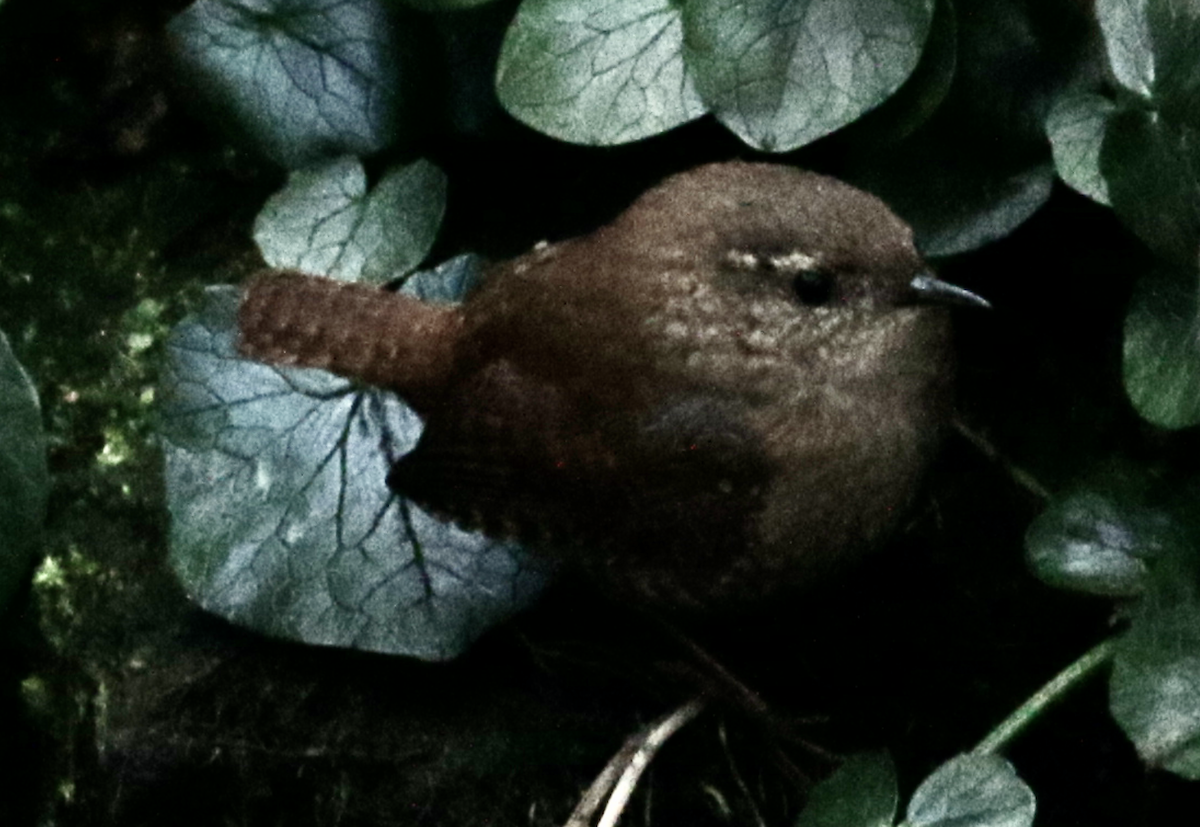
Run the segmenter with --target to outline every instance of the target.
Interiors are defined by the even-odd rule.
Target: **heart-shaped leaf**
[[[188,591],[200,605],[234,622],[273,635],[308,642],[443,659],[455,656],[482,632],[529,603],[540,590],[546,574],[519,548],[441,523],[390,492],[385,483],[390,462],[411,448],[422,430],[418,418],[392,394],[360,388],[322,371],[276,368],[239,359],[235,350],[237,290],[213,287],[203,313],[178,325],[169,342],[162,417],[167,461],[167,494],[172,517],[170,560]],[[404,290],[424,298],[458,297],[474,279],[479,263],[463,258],[409,279]]]
[[[1123,87],[1161,111],[1171,123],[1200,129],[1200,63],[1197,59],[1197,45],[1200,41],[1200,5],[1186,0],[1097,0],[1095,11],[1101,27],[1113,75]]]
[[[1125,323],[1123,357],[1124,386],[1133,405],[1146,420],[1165,428],[1184,428],[1200,423],[1200,343],[1195,332],[1200,328],[1200,273],[1195,266],[1189,268],[1164,267],[1145,274],[1137,281]]]
[[[964,754],[951,759],[936,770],[914,792],[907,811],[907,822],[915,827],[1029,827],[1033,821],[1036,805],[1032,791],[1018,776],[1007,761],[995,755]]]
[[[1087,92],[1076,92],[1060,96],[1046,119],[1046,130],[1051,143],[1055,165],[1060,177],[1072,188],[1103,204],[1109,204],[1108,188],[1100,170],[1100,153],[1108,118],[1116,109],[1115,102],[1101,95]]]
[[[782,152],[805,145],[849,123],[890,96],[916,68],[929,30],[934,8],[934,0],[689,0],[683,7],[685,58],[704,102],[722,122],[748,144],[767,151]]]
[[[1096,0],[1095,13],[1103,33],[1110,65],[1117,80],[1127,89],[1143,97],[1149,97],[1155,81],[1154,53],[1146,11],[1149,0]]]
[[[1158,255],[1177,267],[1194,268],[1200,251],[1200,180],[1196,172],[1200,157],[1200,132],[1171,122],[1153,110],[1130,109],[1117,111],[1109,116],[1100,155],[1100,169],[1107,183],[1110,200],[1119,217]]]
[[[337,154],[370,154],[392,142],[397,130],[399,72],[390,19],[380,0],[198,0],[169,23],[183,67],[213,103],[230,114],[237,127],[269,157],[288,168],[297,168]]]
[[[1146,587],[1149,561],[1161,557],[1180,541],[1182,530],[1166,512],[1141,505],[1128,496],[1120,497],[1099,490],[1082,490],[1056,501],[1030,525],[1026,538],[1027,560],[1037,576],[1051,585],[1104,596],[1129,597],[1141,594]]]
[[[1134,744],[1140,757],[1151,766],[1163,768],[1193,780],[1200,779],[1200,600],[1197,596],[1197,568],[1194,554],[1176,553],[1155,565],[1151,584],[1138,606],[1130,627],[1119,643],[1110,684],[1110,707],[1114,718]]]
[[[437,167],[424,160],[389,170],[368,194],[365,170],[356,158],[344,157],[322,165],[292,172],[285,187],[266,201],[255,222],[254,237],[269,266],[326,275],[349,281],[365,280],[381,283],[413,270],[426,257],[433,244],[444,213],[446,196],[446,177]]]
[[[692,78],[684,63],[680,3],[663,0],[525,0],[505,37],[497,69],[496,86],[501,103],[514,117],[547,134],[573,143],[600,145],[624,143],[660,133],[702,115],[706,111],[693,86]]]
[[[894,765],[886,751],[851,755],[834,774],[813,789],[806,804],[794,827],[891,827],[898,807],[898,791]]]

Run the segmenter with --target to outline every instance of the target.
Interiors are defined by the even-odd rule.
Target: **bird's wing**
[[[430,418],[416,449],[397,461],[388,479],[389,486],[433,512],[472,528],[537,544],[636,547],[639,553],[668,552],[683,545],[697,556],[736,541],[731,532],[743,529],[762,494],[769,474],[765,458],[735,403],[702,394],[682,395],[648,407],[641,415],[610,409],[596,410],[577,396],[505,362],[495,362],[467,381]]]

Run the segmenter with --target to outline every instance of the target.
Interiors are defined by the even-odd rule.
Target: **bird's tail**
[[[270,271],[254,276],[244,288],[238,316],[240,353],[248,358],[279,365],[321,368],[342,376],[397,392],[418,411],[426,409],[445,385],[453,364],[454,349],[462,319],[456,306],[437,305],[368,285],[341,281],[289,271]]]

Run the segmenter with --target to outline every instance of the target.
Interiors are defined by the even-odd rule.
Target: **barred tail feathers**
[[[272,364],[320,368],[342,376],[397,392],[420,411],[444,386],[451,369],[461,316],[456,306],[432,304],[372,286],[287,271],[258,274],[245,286],[238,314],[239,350],[243,356]]]

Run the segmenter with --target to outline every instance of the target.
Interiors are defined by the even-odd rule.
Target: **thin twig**
[[[728,670],[725,666],[688,634],[666,619],[657,614],[650,617],[671,640],[680,646],[714,678],[724,694],[736,701],[738,705],[753,716],[773,723],[774,719],[769,706],[757,692],[745,684]]]
[[[566,823],[564,827],[587,827],[593,815],[607,797],[619,777],[622,770],[629,762],[640,747],[644,739],[644,729],[629,737],[587,789]]]
[[[1002,455],[994,445],[981,434],[973,430],[956,417],[953,421],[954,429],[989,459],[1003,468],[1016,483],[1044,501],[1048,501],[1053,498],[1051,492],[1036,479],[1032,474],[1016,465]]]
[[[760,811],[748,786],[745,782],[737,768],[729,747],[725,726],[723,720],[718,726],[718,736],[726,758],[730,771],[735,783],[747,801],[758,827],[768,827]]]
[[[653,724],[646,733],[642,744],[632,757],[614,788],[597,827],[614,827],[633,792],[639,779],[657,752],[671,736],[699,714],[706,704],[702,699],[693,699]]]
[[[682,647],[711,680],[716,681],[711,690],[734,703],[765,731],[773,734],[772,745],[778,765],[795,785],[804,786],[811,785],[811,778],[796,766],[777,742],[777,737],[781,735],[800,745],[804,750],[830,765],[836,765],[840,759],[828,751],[804,738],[790,720],[781,719],[758,692],[743,682],[692,637],[669,621],[657,615],[649,617],[673,642]]]
[[[597,827],[613,827],[621,815],[641,776],[659,749],[676,732],[699,714],[705,706],[705,701],[697,697],[629,737],[589,787],[566,823],[565,827],[587,827],[592,816],[607,796],[608,802]]]

